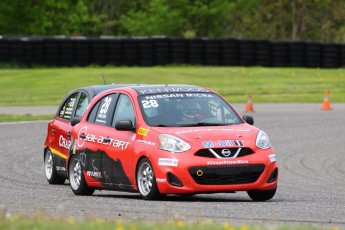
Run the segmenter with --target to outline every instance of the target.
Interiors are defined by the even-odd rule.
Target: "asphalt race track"
[[[65,185],[55,186],[47,184],[43,168],[43,145],[46,133],[47,121],[16,123],[0,123],[0,214],[7,210],[7,215],[27,215],[42,214],[55,217],[67,218],[72,216],[79,219],[94,217],[128,220],[142,219],[151,220],[184,220],[188,222],[196,222],[211,219],[218,223],[228,222],[232,224],[254,223],[293,224],[313,225],[325,227],[336,227],[345,228],[345,104],[331,104],[333,111],[321,111],[322,104],[255,104],[253,113],[255,125],[267,132],[275,149],[280,170],[278,190],[276,196],[268,202],[252,202],[245,192],[241,192],[230,194],[206,194],[189,197],[169,196],[165,201],[146,201],[141,199],[138,194],[113,192],[109,191],[96,191],[94,195],[89,197],[74,196],[67,181]],[[236,105],[239,112],[244,111],[244,105]]]

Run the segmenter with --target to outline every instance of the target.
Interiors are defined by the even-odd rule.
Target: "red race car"
[[[263,201],[271,199],[275,195],[278,179],[278,169],[275,152],[265,132],[253,126],[253,118],[249,116],[240,117],[230,104],[215,92],[207,88],[189,85],[143,85],[118,88],[105,91],[96,96],[92,101],[88,109],[82,118],[74,117],[71,122],[73,126],[72,135],[72,142],[66,164],[69,179],[72,190],[76,195],[91,195],[96,189],[114,190],[132,192],[139,192],[144,199],[159,199],[169,194],[228,193],[245,190],[253,201]]]
[[[44,168],[46,177],[49,184],[64,184],[67,177],[66,166],[66,161],[68,154],[68,150],[71,143],[71,129],[72,131],[71,120],[76,117],[80,118],[84,113],[93,97],[103,91],[109,89],[133,85],[131,84],[114,84],[110,85],[98,85],[79,88],[70,91],[62,101],[58,108],[56,115],[49,123],[47,129],[47,134],[44,146]]]

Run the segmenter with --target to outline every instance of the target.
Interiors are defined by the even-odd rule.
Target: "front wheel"
[[[86,182],[85,179],[78,156],[74,155],[73,155],[70,160],[69,169],[69,179],[71,187],[72,190],[75,195],[92,195],[96,189],[88,187]]]
[[[247,191],[248,194],[250,198],[254,201],[265,201],[269,200],[274,197],[274,196],[276,192],[277,188],[276,188],[272,190],[255,190]]]
[[[54,164],[54,161],[52,152],[48,149],[47,149],[45,153],[44,160],[44,166],[46,178],[49,184],[64,184],[66,178],[58,175],[56,168]]]
[[[144,158],[139,163],[137,170],[137,186],[139,190],[141,197],[148,200],[161,199],[159,198],[165,197],[159,191],[156,183],[156,179],[154,173],[153,168],[151,164],[148,159]]]

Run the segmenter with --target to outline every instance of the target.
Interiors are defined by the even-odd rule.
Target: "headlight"
[[[160,149],[172,152],[183,152],[188,150],[192,147],[189,144],[178,138],[177,137],[165,134],[160,134],[159,137]]]
[[[271,144],[267,135],[264,131],[260,130],[257,135],[256,142],[256,146],[261,149],[267,149],[271,147]]]

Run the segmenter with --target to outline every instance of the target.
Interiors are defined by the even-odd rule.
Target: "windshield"
[[[226,125],[230,125],[242,123],[242,121],[234,110],[219,96],[213,93],[169,93],[167,94],[158,94],[144,95],[139,97],[139,101],[144,119],[149,126],[160,126],[162,127],[167,126],[171,127],[174,126],[203,126]]]

